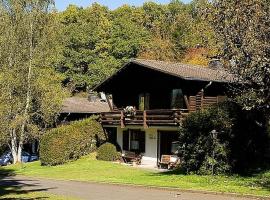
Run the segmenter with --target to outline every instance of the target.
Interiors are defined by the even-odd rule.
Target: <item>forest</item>
[[[111,74],[130,59],[137,58],[168,61],[181,62],[200,65],[207,66],[210,59],[214,56],[216,51],[213,30],[205,18],[204,12],[209,8],[209,3],[204,0],[195,0],[188,4],[185,4],[178,0],[173,0],[170,4],[165,5],[149,2],[140,7],[125,5],[114,10],[110,10],[106,7],[95,3],[86,8],[82,8],[71,5],[64,11],[56,14],[61,26],[61,45],[63,45],[62,58],[59,63],[58,68],[66,77],[65,84],[71,92],[76,93],[82,91],[88,91],[92,87]]]

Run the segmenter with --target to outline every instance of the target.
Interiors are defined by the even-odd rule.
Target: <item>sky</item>
[[[148,2],[145,0],[55,0],[57,9],[61,11],[65,10],[66,7],[70,4],[74,4],[76,5],[85,7],[90,5],[95,2],[97,2],[103,5],[105,5],[109,7],[111,9],[115,9],[120,6],[124,4],[136,5],[137,6],[141,5],[145,2]],[[170,2],[170,0],[153,0],[154,2],[161,3],[165,4]],[[183,0],[181,1],[187,3],[191,1],[192,0]]]

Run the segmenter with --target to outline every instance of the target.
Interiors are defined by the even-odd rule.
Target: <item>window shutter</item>
[[[140,143],[139,141],[140,149],[141,153],[145,153],[145,138],[146,140],[145,136],[145,132],[143,131],[141,131],[140,134]]]
[[[123,150],[128,151],[129,151],[129,131],[127,130],[128,131],[123,131]]]

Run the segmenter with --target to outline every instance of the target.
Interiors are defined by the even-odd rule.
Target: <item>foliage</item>
[[[245,109],[248,110],[257,110],[265,113],[269,118],[270,110],[270,92],[269,88],[270,82],[270,32],[269,26],[270,20],[270,5],[268,0],[249,0],[245,1],[223,0],[215,0],[213,3],[212,8],[210,12],[213,13],[209,18],[211,24],[219,39],[221,56],[226,66],[234,76],[235,81],[240,84],[236,84],[231,89],[231,95],[235,101]]]
[[[49,131],[42,137],[40,145],[40,158],[42,165],[50,165],[50,166],[63,164],[71,160],[75,160],[95,150],[97,145],[99,141],[105,139],[104,133],[100,124],[91,118],[81,121],[75,122],[69,125],[65,125],[58,128],[53,129]]]
[[[53,9],[53,4],[51,0],[42,1],[36,0],[22,1],[24,0],[14,0],[10,1],[0,1],[0,28],[1,32],[0,37],[0,86],[1,90],[0,95],[0,117],[1,121],[0,126],[1,136],[9,146],[14,158],[14,162],[20,162],[22,149],[24,143],[31,138],[36,137],[45,129],[53,124],[62,106],[62,99],[67,95],[61,86],[61,82],[63,77],[55,72],[52,66],[57,63],[60,56],[61,48],[59,47],[58,26],[56,19],[56,15]]]
[[[183,167],[188,173],[193,172],[205,174],[216,174],[228,172],[230,171],[229,156],[230,154],[228,146],[228,142],[231,135],[231,129],[233,121],[230,118],[229,114],[227,110],[221,107],[208,108],[209,109],[190,114],[186,119],[183,124],[182,130],[180,132],[180,140],[182,148],[180,156],[183,158]]]
[[[172,171],[173,172],[159,172],[148,170],[135,168],[118,164],[96,160],[96,156],[90,154],[76,161],[65,164],[61,166],[53,166],[51,167],[41,166],[39,162],[30,163],[22,165],[13,165],[3,169],[11,170],[18,175],[41,178],[48,178],[58,180],[67,180],[96,182],[115,183],[151,186],[173,188],[198,190],[203,191],[209,191],[227,193],[233,193],[269,197],[270,193],[269,189],[270,171],[266,171],[262,173],[258,173],[248,176],[241,176],[237,175],[227,176],[207,176],[184,174]]]
[[[162,5],[151,2],[146,2],[142,7],[137,7],[125,5],[114,10],[109,10],[108,8],[95,3],[85,9],[74,6],[69,6],[65,11],[58,13],[58,18],[62,25],[63,37],[63,55],[59,69],[66,77],[65,85],[73,92],[87,91],[102,80],[109,76],[128,60],[132,58],[138,58],[172,61],[182,61],[186,53],[191,48],[199,46],[209,49],[203,57],[213,54],[214,42],[213,32],[207,21],[201,18],[201,11],[209,7],[208,1],[194,1],[189,4],[183,4],[181,1],[175,0],[166,5]],[[207,58],[202,63],[200,59],[191,61],[196,64],[207,64]]]
[[[186,172],[192,173],[211,174],[229,173],[248,174],[254,171],[260,171],[268,168],[270,160],[269,153],[270,148],[269,144],[270,140],[270,136],[265,126],[260,125],[260,123],[265,117],[259,112],[242,110],[241,106],[231,102],[221,103],[218,107],[210,108],[202,111],[190,114],[184,122],[180,135],[180,140],[182,144],[181,155],[184,161],[183,166]],[[218,133],[213,133],[214,129]]]
[[[109,161],[114,161],[119,159],[120,157],[119,153],[117,152],[116,148],[113,144],[109,143],[106,143],[102,145],[98,148],[97,153],[97,158],[98,160]]]
[[[236,162],[237,168],[245,168],[250,164],[255,165],[259,163],[263,163],[265,152],[267,138],[266,129],[269,128],[270,104],[270,92],[269,88],[270,84],[270,39],[269,41],[270,31],[269,27],[270,19],[270,5],[268,0],[255,0],[241,1],[237,2],[232,0],[216,0],[212,2],[212,8],[206,12],[212,14],[207,16],[210,23],[215,32],[220,50],[220,56],[223,60],[225,66],[233,76],[237,84],[233,84],[229,87],[231,100],[235,102],[243,108],[242,114],[237,120],[238,124],[236,137],[239,137],[239,141],[235,143],[244,150],[245,154],[250,154],[253,156],[247,156],[238,152],[234,154],[240,159],[236,159],[232,162]],[[247,133],[243,133],[243,129],[247,131]],[[240,142],[241,136],[244,141]],[[254,160],[250,161],[252,157]]]
[[[201,48],[192,48],[188,50],[183,59],[183,62],[189,64],[197,65],[206,66],[208,65],[210,60],[207,57],[209,51],[207,49]]]
[[[270,136],[267,131],[267,127],[263,126],[265,118],[259,111],[247,111],[243,110],[239,105],[230,111],[235,113],[235,122],[232,129],[232,138],[230,142],[230,147],[231,153],[230,157],[230,162],[234,172],[239,173],[243,173],[247,174],[251,171],[259,171],[264,170],[269,168],[270,158],[269,154],[270,146]]]

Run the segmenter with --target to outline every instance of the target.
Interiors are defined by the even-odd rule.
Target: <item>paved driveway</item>
[[[20,187],[23,191],[38,191],[49,192],[53,194],[61,195],[69,197],[73,197],[81,199],[90,200],[247,200],[250,198],[244,197],[238,197],[226,195],[222,195],[208,194],[189,192],[183,191],[173,191],[168,190],[139,187],[125,186],[105,184],[71,181],[60,181],[41,179],[35,179],[23,177],[8,177],[0,180],[0,185],[5,185],[16,186]]]

